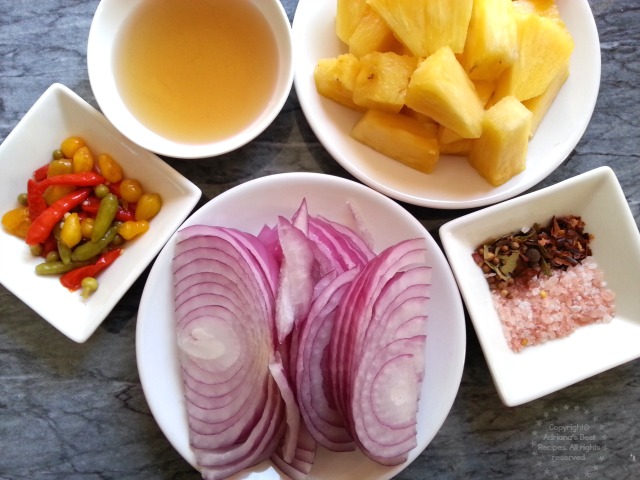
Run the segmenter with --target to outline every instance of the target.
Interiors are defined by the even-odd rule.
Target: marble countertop
[[[0,285],[0,479],[182,479],[199,479],[198,473],[174,450],[151,416],[139,380],[135,352],[136,313],[148,270],[140,277],[93,336],[84,345],[71,342]],[[429,446],[397,479],[628,479],[640,477],[640,360],[636,360],[539,399],[511,409],[501,404],[473,329],[467,318],[467,356],[459,393],[445,424]],[[0,140],[4,139],[40,95],[55,81],[66,85],[95,106],[86,68],[86,46],[90,24],[99,0],[0,0]],[[590,0],[600,36],[602,61],[601,88],[595,111],[584,137],[562,165],[534,189],[538,189],[602,165],[609,165],[617,174],[636,221],[640,225],[640,4],[635,0]],[[216,160],[190,161],[165,159],[175,168],[196,183],[207,199],[250,179],[279,172],[300,171],[322,172],[350,178],[314,137],[293,90],[285,106],[272,126],[248,146]],[[595,437],[585,459],[554,460],[550,452],[533,448],[542,428],[553,423],[557,425],[576,425]],[[404,205],[438,239],[438,226],[466,212],[453,210],[441,211]],[[297,0],[283,0],[288,15],[292,20]],[[557,362],[571,362],[572,358],[561,358]]]

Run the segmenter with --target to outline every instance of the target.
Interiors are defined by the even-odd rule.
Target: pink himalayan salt
[[[581,264],[565,270],[554,269],[551,276],[534,277],[525,283],[518,283],[509,290],[513,298],[502,297],[498,291],[492,291],[493,302],[501,320],[506,339],[512,351],[519,352],[525,347],[543,343],[550,340],[567,336],[574,332],[578,327],[594,323],[609,323],[615,314],[615,294],[607,288],[602,272],[597,266],[592,257],[587,257]]]

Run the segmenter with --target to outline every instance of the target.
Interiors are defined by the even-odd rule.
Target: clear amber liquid
[[[204,143],[229,138],[254,121],[266,107],[274,90],[278,72],[278,58],[276,41],[263,15],[247,0],[152,0],[143,2],[119,34],[115,68],[115,79],[119,92],[135,117],[148,128],[165,138],[184,143]]]

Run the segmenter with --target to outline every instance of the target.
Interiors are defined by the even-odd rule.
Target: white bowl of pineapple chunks
[[[594,109],[600,84],[600,46],[595,22],[587,0],[376,0],[300,0],[293,23],[295,87],[303,111],[316,136],[338,163],[363,183],[397,200],[421,206],[444,209],[474,208],[496,203],[518,195],[544,179],[568,157],[584,134]]]

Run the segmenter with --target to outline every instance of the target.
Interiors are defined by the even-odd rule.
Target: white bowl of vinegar
[[[95,13],[89,34],[87,56],[89,78],[97,103],[104,114],[121,133],[140,146],[161,155],[177,158],[205,158],[218,156],[237,149],[254,139],[269,126],[281,110],[290,92],[293,80],[291,30],[289,20],[279,0],[191,0],[187,2],[171,0],[102,0]]]

